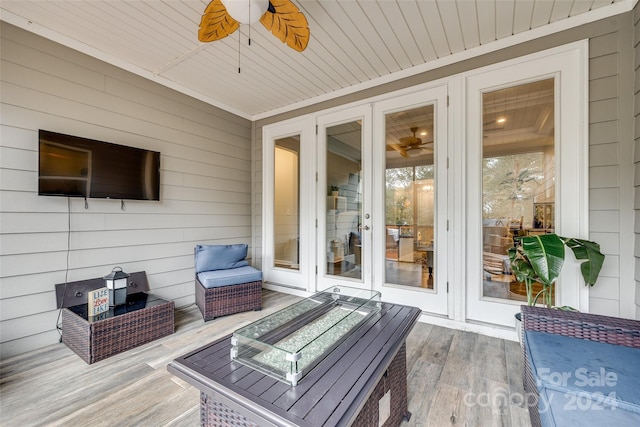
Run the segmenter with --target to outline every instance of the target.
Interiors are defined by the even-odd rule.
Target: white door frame
[[[279,268],[274,266],[274,209],[274,160],[275,140],[295,135],[300,135],[300,170],[312,170],[315,166],[315,122],[313,116],[305,116],[263,127],[263,145],[262,152],[263,164],[262,207],[263,219],[262,248],[262,268],[264,281],[289,287],[305,292],[314,292],[315,271],[312,267],[315,256],[313,243],[315,238],[315,207],[316,201],[314,195],[315,183],[309,174],[300,173],[299,192],[300,213],[299,260],[299,270]]]
[[[440,83],[439,85],[418,90],[410,94],[398,96],[374,103],[374,170],[379,172],[375,174],[373,185],[376,190],[374,194],[375,224],[374,231],[374,289],[381,292],[383,300],[417,307],[426,313],[448,317],[450,312],[450,300],[447,288],[450,268],[449,255],[449,235],[447,227],[449,201],[447,160],[448,156],[448,110],[447,105],[448,85]],[[436,176],[435,213],[434,223],[436,239],[435,243],[436,249],[434,260],[435,281],[433,290],[416,287],[394,285],[385,283],[385,241],[386,237],[385,210],[385,151],[386,141],[385,116],[390,113],[418,108],[425,105],[434,105],[434,139],[436,146],[434,163]]]
[[[467,274],[466,321],[514,326],[513,315],[519,311],[521,302],[482,297],[482,220],[481,211],[482,189],[478,183],[482,183],[482,92],[489,91],[555,76],[555,118],[556,232],[562,236],[588,238],[588,125],[587,121],[588,79],[588,41],[582,41],[478,69],[463,76],[466,105],[464,119],[466,126],[466,163],[460,174],[465,177],[459,184],[466,184],[466,219],[462,230],[466,230],[466,270]],[[567,262],[560,276],[556,290],[557,305],[569,305],[582,310],[588,310],[588,288],[583,285],[577,263],[573,267]]]
[[[372,149],[371,138],[371,107],[368,103],[324,114],[318,115],[317,120],[316,164],[317,182],[318,187],[316,189],[317,209],[316,216],[317,220],[316,263],[318,269],[316,279],[318,291],[337,285],[365,289],[372,289],[372,225],[374,221],[371,217],[372,207],[372,170],[371,153]],[[326,235],[326,218],[327,208],[326,185],[327,179],[326,156],[327,150],[326,131],[328,127],[361,120],[361,166],[362,174],[361,179],[363,184],[361,236],[361,279],[354,279],[333,275],[326,274],[325,268],[327,264]]]

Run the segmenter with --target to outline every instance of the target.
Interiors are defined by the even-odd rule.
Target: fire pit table
[[[176,359],[168,365],[168,371],[200,389],[201,420],[203,425],[274,426],[398,426],[402,420],[410,417],[407,406],[406,339],[421,313],[417,308],[380,302],[380,293],[340,286],[323,291],[259,320],[201,348]]]

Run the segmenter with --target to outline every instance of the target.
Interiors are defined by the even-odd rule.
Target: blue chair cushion
[[[203,286],[208,289],[219,287],[251,282],[262,281],[262,272],[250,266],[244,266],[242,267],[224,270],[218,270],[201,272],[197,274],[198,279]]]
[[[233,269],[250,265],[245,259],[247,255],[248,248],[248,244],[233,244],[231,245],[197,245],[195,249],[195,272],[198,273],[206,271]]]
[[[539,395],[538,409],[543,426],[626,425],[640,425],[640,349],[587,340],[542,332],[527,330],[525,334],[526,349]]]

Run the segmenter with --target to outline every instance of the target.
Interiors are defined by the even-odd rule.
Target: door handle
[[[364,230],[368,230],[371,228],[367,225],[365,225],[364,228]]]

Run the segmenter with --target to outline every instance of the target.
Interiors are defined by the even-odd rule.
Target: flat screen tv
[[[38,195],[95,198],[104,198],[138,200],[159,200],[160,172],[160,153],[152,151],[52,132],[44,130],[39,130],[39,170]]]

